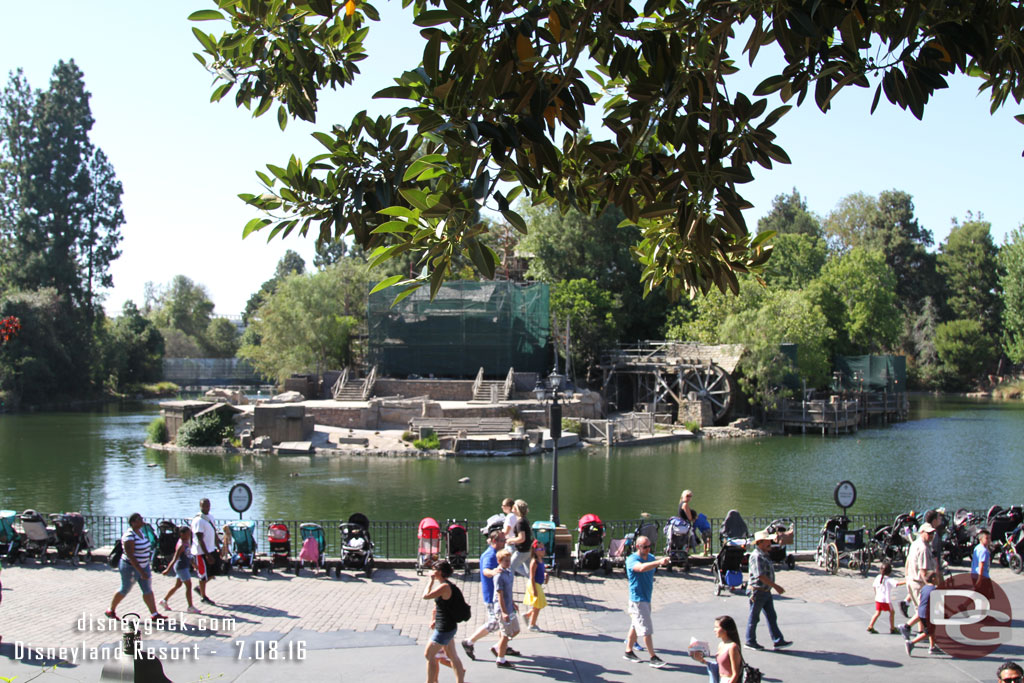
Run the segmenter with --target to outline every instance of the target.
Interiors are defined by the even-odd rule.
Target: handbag
[[[762,679],[762,672],[758,669],[749,665],[748,663],[744,662],[742,669],[742,679],[743,683],[761,683]]]

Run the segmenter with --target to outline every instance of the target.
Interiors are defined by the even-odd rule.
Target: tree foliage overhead
[[[1024,8],[1010,0],[980,4],[907,3],[891,0],[758,3],[744,0],[722,2],[651,0],[642,5],[623,1],[501,2],[494,0],[402,0],[422,38],[422,57],[377,95],[406,103],[393,117],[357,116],[315,134],[326,150],[306,163],[294,157],[260,172],[264,190],[242,196],[254,207],[275,214],[251,220],[244,233],[266,228],[272,236],[311,232],[322,242],[351,234],[378,262],[414,251],[426,269],[414,282],[439,287],[455,254],[466,253],[482,274],[493,276],[497,258],[482,242],[481,205],[501,212],[512,225],[526,229],[509,205],[524,189],[533,201],[552,201],[587,213],[613,202],[641,229],[636,251],[648,289],[664,284],[670,293],[738,289],[736,274],[763,265],[769,254],[760,237],[752,238],[740,212],[749,205],[737,188],[753,178],[754,168],[789,162],[773,128],[790,107],[811,97],[823,112],[845,86],[876,87],[874,108],[881,96],[920,117],[930,97],[956,72],[975,74],[996,108],[1024,96]],[[216,8],[194,12],[194,21],[214,20],[216,34],[194,28],[203,51],[196,56],[217,77],[213,100],[229,97],[259,116],[275,107],[282,128],[291,116],[313,122],[320,112],[320,91],[350,85],[367,53],[364,41],[379,12],[372,4],[354,0],[217,0]],[[764,45],[779,46],[786,66],[748,93],[730,87],[740,52],[753,64]],[[750,34],[744,45],[733,40],[741,24]],[[787,104],[771,108],[767,97],[775,92]]]

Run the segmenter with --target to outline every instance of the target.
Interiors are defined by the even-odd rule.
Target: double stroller
[[[450,564],[454,570],[462,570],[468,574],[469,570],[467,561],[468,549],[467,521],[461,520],[447,519],[443,532],[437,521],[430,517],[424,517],[419,523],[417,531],[417,561],[416,568],[417,574],[422,574],[426,570],[431,569],[441,556],[441,541],[444,537],[446,553],[445,558]]]
[[[342,570],[363,571],[368,578],[372,575],[373,568],[374,546],[370,533],[370,524],[368,519],[363,513],[353,513],[347,521],[340,524],[339,529],[341,540],[341,558],[335,568],[336,576],[340,578]]]
[[[604,571],[606,576],[612,573],[612,565],[610,560],[606,558],[604,549],[605,525],[597,514],[587,514],[579,519],[577,527],[577,540],[573,554],[573,571],[577,574],[579,570],[594,571],[599,569]]]
[[[697,543],[697,536],[694,526],[684,518],[673,516],[664,527],[665,541],[665,554],[670,558],[669,570],[673,567],[681,567],[684,571],[688,572],[690,568],[689,554]]]
[[[85,527],[85,518],[79,513],[59,513],[51,514],[50,518],[54,528],[54,545],[58,559],[69,559],[73,565],[78,563],[80,553],[85,553],[86,563],[92,560],[91,550],[93,546],[89,532]]]
[[[323,527],[317,523],[308,522],[300,524],[299,530],[302,541],[301,547],[294,568],[294,572],[297,577],[303,566],[310,565],[316,574],[326,567],[326,539]]]
[[[751,537],[748,526],[738,511],[730,510],[721,524],[719,536],[721,548],[713,563],[713,570],[715,581],[715,594],[720,596],[723,589],[734,591],[742,591],[745,587],[744,574],[748,567],[749,559],[746,551]]]

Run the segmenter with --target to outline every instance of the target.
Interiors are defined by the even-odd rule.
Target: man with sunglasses
[[[650,666],[656,668],[665,667],[665,662],[655,654],[652,637],[653,629],[651,614],[651,603],[655,570],[659,567],[668,566],[671,559],[667,557],[657,560],[651,552],[651,542],[646,536],[639,536],[636,540],[636,551],[626,559],[626,570],[630,593],[628,610],[631,618],[631,625],[625,644],[626,650],[622,658],[638,663],[642,660],[632,651],[639,637],[643,638],[646,649],[650,654]]]
[[[1001,665],[997,671],[997,680],[1001,683],[1021,683],[1024,679],[1024,669],[1014,662],[1007,661]]]

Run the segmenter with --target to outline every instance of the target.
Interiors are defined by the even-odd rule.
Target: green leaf
[[[245,238],[252,233],[259,230],[273,222],[269,219],[263,218],[254,218],[247,223],[243,229],[242,237]]]
[[[428,27],[450,22],[454,25],[458,25],[458,15],[452,12],[445,10],[429,10],[421,13],[414,19],[414,24],[421,27]]]
[[[278,109],[277,114],[277,118],[278,124],[281,130],[285,130],[287,123],[287,112],[283,104]]]
[[[525,221],[519,214],[514,211],[501,211],[502,216],[519,232],[523,234],[527,234],[527,227]]]
[[[782,75],[776,75],[763,80],[755,89],[753,94],[757,96],[762,96],[767,95],[779,90],[789,82],[789,78]]]
[[[418,212],[412,209],[400,206],[389,206],[377,212],[377,213],[388,216],[393,216],[405,218],[414,221],[418,219]]]
[[[374,99],[392,98],[401,99],[418,100],[418,97],[413,89],[407,86],[396,85],[385,88],[372,95]]]
[[[402,280],[403,275],[399,274],[388,277],[382,280],[372,288],[369,294],[371,295],[379,291],[390,287]]]
[[[393,233],[406,233],[409,229],[407,222],[394,220],[386,222],[371,231],[372,234]]]
[[[200,10],[194,12],[187,17],[189,21],[223,20],[224,16],[219,11],[210,9]]]

